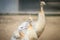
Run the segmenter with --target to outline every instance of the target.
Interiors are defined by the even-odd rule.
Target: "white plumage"
[[[45,16],[43,8],[43,4],[44,5],[46,4],[42,1],[40,5],[41,5],[41,10],[38,14],[38,20],[36,22],[32,20],[32,17],[29,17],[28,20],[23,23],[18,27],[18,31],[19,33],[22,32],[24,33],[24,37],[21,39],[19,40],[38,40],[38,38],[41,34],[42,33],[44,28],[46,27],[44,27],[45,25]],[[20,33],[18,37],[20,36],[21,37]],[[37,38],[37,36],[38,36],[38,37]]]
[[[25,40],[27,38],[29,40],[37,40],[38,38],[36,32],[35,32],[31,23],[29,23],[29,24],[25,37],[26,37]]]
[[[42,0],[40,6],[41,4],[41,10],[38,14],[38,18],[36,22],[34,21],[32,21],[33,30],[36,32],[38,37],[40,36],[43,31],[45,27],[45,16],[43,8],[43,5],[45,5],[45,2],[43,1]],[[31,18],[32,20],[32,17]]]
[[[25,33],[27,30],[27,28],[29,24],[26,20],[25,22],[20,25],[17,30],[20,32],[21,32],[21,31]]]
[[[17,30],[15,31],[14,31],[12,35],[11,40],[20,40],[20,36],[18,30]]]
[[[13,32],[11,39],[12,40],[25,40],[25,38],[21,36],[23,35],[24,36],[27,30],[29,24],[28,21],[26,21],[20,25],[17,30]],[[22,34],[22,32],[23,32],[23,33]],[[21,39],[21,37],[22,37],[22,38]]]
[[[41,4],[41,10],[38,14],[38,19],[35,26],[34,30],[36,31],[38,38],[40,36],[43,31],[45,27],[45,16],[43,8],[43,5],[45,5],[45,2],[43,1],[42,0],[40,6]]]

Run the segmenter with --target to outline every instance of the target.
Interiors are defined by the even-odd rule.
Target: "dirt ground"
[[[0,16],[0,40],[10,40],[11,36],[13,32],[14,31],[15,31],[20,24],[25,21],[28,17],[27,15],[3,15],[5,16]],[[39,40],[60,40],[60,16],[46,16],[46,26],[44,31],[40,37]],[[37,16],[36,15],[32,15],[32,16],[34,19],[35,21],[37,18]]]

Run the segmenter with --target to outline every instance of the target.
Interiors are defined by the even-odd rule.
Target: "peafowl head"
[[[40,4],[40,6],[43,6],[47,4],[43,1],[41,1]]]
[[[33,20],[31,16],[29,16],[27,21],[28,21],[30,24]]]

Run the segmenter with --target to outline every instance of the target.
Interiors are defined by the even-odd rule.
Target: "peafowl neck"
[[[45,20],[45,16],[43,6],[41,6],[40,12],[38,14],[38,22],[43,22],[41,21]]]
[[[38,19],[36,25],[36,31],[41,30],[44,28],[45,20],[45,16],[43,8],[43,6],[41,6],[40,12],[38,14]]]
[[[44,10],[42,5],[40,11],[41,9],[40,13],[41,12],[40,14],[44,14]]]

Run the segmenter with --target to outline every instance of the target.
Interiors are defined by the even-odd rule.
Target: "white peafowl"
[[[32,22],[33,30],[35,30],[35,33],[36,31],[38,38],[40,36],[43,31],[45,27],[45,16],[44,12],[43,7],[45,4],[44,0],[43,2],[42,0],[40,6],[41,7],[40,12],[38,14],[38,20],[36,22],[32,20]],[[32,19],[32,17],[30,18]]]
[[[31,25],[32,19],[33,18],[29,17],[29,25],[26,32],[25,36],[25,40],[38,40],[37,34],[36,33],[34,29],[33,28],[32,23]]]
[[[24,33],[24,37],[20,39],[23,40],[37,40],[38,38],[36,33],[33,28],[31,23],[32,21],[32,19],[30,15],[28,19],[28,20],[19,26],[18,28],[19,32],[22,28],[22,32]]]
[[[24,37],[27,30],[29,24],[28,20],[26,21],[19,26],[16,31],[14,31],[12,35],[11,40],[25,40]]]
[[[44,12],[43,7],[45,4],[44,0],[43,2],[42,0],[40,5],[41,9],[41,10],[38,14],[38,19],[36,23],[37,24],[33,24],[36,25],[34,27],[35,32],[36,31],[38,38],[40,36],[43,31],[45,27],[45,16]]]
[[[43,5],[45,5],[45,2],[43,1],[41,1],[40,8],[41,6],[41,10],[38,14],[38,20],[36,22],[32,20],[32,17],[29,17],[28,20],[23,23],[19,26],[17,30],[18,30],[18,35],[20,35],[16,38],[14,39],[18,40],[16,39],[25,40],[39,40],[37,39],[41,34],[43,31],[45,27],[45,16],[43,8]],[[16,33],[15,32],[15,34],[16,34]],[[13,37],[12,36],[12,38],[13,38]],[[19,37],[20,37],[20,38],[19,39]],[[37,36],[38,36],[38,37],[37,37]]]

